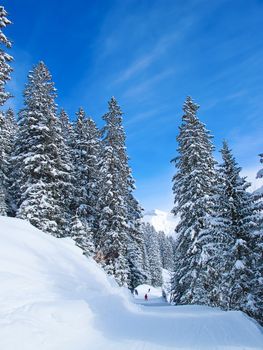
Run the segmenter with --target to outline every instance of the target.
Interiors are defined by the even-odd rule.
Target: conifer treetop
[[[240,173],[242,169],[237,163],[232,153],[232,150],[230,149],[226,140],[224,140],[223,143],[222,149],[220,150],[224,164],[224,170],[226,174],[225,180],[229,183],[235,181],[241,185],[242,184],[244,189],[247,189],[251,184],[245,180],[247,179],[239,176]],[[233,175],[229,178],[228,176],[229,174]]]
[[[2,5],[1,7],[0,5],[0,42],[6,46],[7,48],[11,48],[12,45],[10,40],[4,35],[1,29],[6,27],[7,25],[11,24],[11,22],[7,17],[8,13],[7,12]]]
[[[188,120],[190,118],[194,118],[196,117],[196,113],[199,108],[199,105],[198,105],[194,102],[190,96],[187,96],[186,100],[183,105],[183,110],[185,113],[184,117],[183,115],[183,120]]]
[[[115,98],[116,97],[112,97],[108,103],[108,107],[109,111],[105,114],[104,113],[103,120],[107,123],[107,127],[108,129],[112,128],[116,128],[116,126],[117,126],[122,129],[123,129],[122,124],[122,117],[123,113]],[[123,133],[124,135],[124,130]]]
[[[67,113],[64,108],[61,108],[59,116],[60,120],[66,123],[69,123],[69,117]]]
[[[51,74],[46,66],[42,60],[32,68],[34,69],[30,71],[28,77],[28,82],[25,89],[24,94],[25,103],[28,107],[43,113],[43,109],[49,104],[49,113],[56,113],[56,109],[55,98],[57,97],[56,90]]]
[[[13,70],[9,64],[13,59],[14,58],[3,50],[2,46],[4,46],[9,49],[12,45],[10,40],[6,37],[2,30],[3,27],[4,29],[7,25],[11,24],[11,22],[7,17],[7,13],[2,5],[1,7],[0,5],[0,103],[1,107],[11,96],[12,95],[10,93],[5,91],[5,86],[6,82],[10,80],[10,75],[12,71]]]

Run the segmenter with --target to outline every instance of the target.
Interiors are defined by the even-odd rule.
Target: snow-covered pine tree
[[[254,193],[254,197],[256,201],[256,204],[259,215],[257,222],[258,224],[258,229],[254,233],[255,247],[254,251],[255,259],[255,275],[253,283],[254,287],[254,292],[255,306],[253,315],[263,326],[263,186]],[[263,168],[257,172],[257,178],[263,178]],[[261,164],[263,165],[263,153],[259,155]]]
[[[17,124],[14,111],[10,108],[9,107],[5,114],[5,120],[4,118],[5,124],[5,129],[6,137],[7,141],[5,147],[6,145],[6,152],[9,157],[13,152],[14,148],[14,142],[16,135],[18,127]]]
[[[11,97],[11,94],[5,90],[5,85],[10,79],[10,75],[12,71],[12,69],[9,63],[13,60],[13,59],[14,58],[4,51],[3,47],[8,49],[11,48],[11,42],[5,35],[2,30],[4,28],[8,25],[12,23],[10,21],[7,17],[7,13],[3,6],[0,6],[0,61],[0,106],[3,106],[6,101]]]
[[[143,270],[147,277],[145,283],[150,284],[151,284],[152,278],[150,267],[149,257],[147,251],[146,245],[145,242],[144,242],[143,251]],[[144,230],[144,229],[142,225],[143,241],[144,241]]]
[[[173,253],[175,257],[176,245],[176,239],[172,238],[174,237],[169,236],[169,239],[171,244],[173,248]]]
[[[61,127],[62,138],[63,137],[65,144],[69,147],[70,151],[73,146],[73,135],[74,131],[73,130],[73,126],[69,119],[69,117],[65,110],[63,109],[62,108],[59,114],[59,118]]]
[[[262,282],[261,289],[259,285],[260,279],[257,262],[261,260],[262,264],[262,245],[261,248],[261,256],[257,238],[257,228],[258,216],[256,203],[253,195],[247,192],[247,188],[251,185],[244,178],[240,177],[240,173],[241,169],[236,162],[226,142],[224,142],[221,150],[223,162],[220,166],[221,184],[219,188],[219,202],[221,206],[221,216],[224,220],[223,230],[229,235],[225,235],[227,244],[226,249],[221,251],[222,260],[220,265],[220,269],[222,273],[222,279],[220,285],[220,290],[221,296],[220,305],[226,309],[242,310],[252,316],[257,317],[262,313],[262,298],[259,301],[259,293],[262,297]]]
[[[161,232],[158,232],[158,237],[160,250],[162,265],[163,268],[169,270],[169,271],[173,271],[174,267],[174,261],[173,248],[171,240],[167,237],[163,231],[159,231]]]
[[[152,285],[157,287],[162,285],[163,280],[162,279],[162,266],[161,257],[158,238],[158,234],[154,228],[153,226],[148,223],[144,224],[143,223],[143,228],[144,240],[148,257],[150,271],[151,277],[151,283]]]
[[[19,198],[17,216],[21,218],[29,220],[33,225],[47,232],[59,237],[64,235],[63,229],[65,224],[64,210],[65,206],[64,199],[65,185],[68,185],[69,174],[68,169],[68,164],[64,164],[61,158],[61,146],[63,142],[61,137],[59,124],[56,115],[56,106],[55,102],[56,94],[50,73],[44,63],[41,62],[29,73],[28,80],[24,93],[24,100],[25,108],[20,111],[18,122],[19,126],[14,159],[14,165],[17,170],[17,175],[16,189],[19,189],[18,198]]]
[[[71,225],[70,226],[71,236],[79,247],[83,250],[83,254],[87,256],[90,256],[94,254],[95,250],[94,244],[93,241],[93,234],[88,225],[83,223],[83,221],[77,216],[79,215],[75,215],[72,219]]]
[[[80,218],[88,223],[90,227],[93,227],[96,214],[96,208],[98,197],[98,177],[99,165],[101,150],[100,132],[92,119],[87,117],[82,107],[77,113],[77,119],[74,130],[73,154],[74,160],[75,184],[74,182],[75,192],[75,210],[78,214]]]
[[[60,237],[71,236],[70,228],[71,222],[74,215],[74,189],[73,184],[74,171],[72,157],[72,150],[69,142],[64,132],[64,126],[60,118],[56,118],[56,129],[57,135],[56,144],[58,152],[57,166],[58,172],[58,190],[60,210],[58,230],[58,236]]]
[[[94,243],[94,225],[97,214],[96,210],[98,195],[98,179],[99,159],[101,147],[100,132],[96,126],[95,122],[91,118],[87,118],[84,110],[82,108],[76,113],[77,119],[71,136],[71,131],[68,127],[68,139],[71,140],[72,155],[74,170],[74,201],[73,205],[74,211],[78,217],[78,220],[81,224],[83,228],[79,235],[79,247],[82,241],[84,243],[82,250],[87,251],[86,242]],[[94,253],[94,246],[90,254]],[[84,236],[80,239],[81,234]]]
[[[9,63],[14,59],[10,56],[5,50],[11,48],[11,44],[10,40],[6,37],[2,30],[4,28],[11,23],[7,17],[7,13],[2,5],[0,8],[0,106],[3,106],[6,101],[11,97],[10,93],[6,91],[5,87],[6,83],[10,80],[10,76],[12,69]],[[5,130],[4,113],[0,110],[0,215],[6,215],[8,210],[6,200],[7,186],[7,178],[6,176],[8,167],[8,163],[5,146],[7,141],[6,139]]]
[[[175,268],[175,264],[176,248],[176,239],[174,237],[170,236],[169,235],[168,239],[170,243],[170,245],[172,249],[172,259],[173,267],[170,271],[173,273]]]
[[[125,135],[122,123],[122,112],[114,97],[109,102],[109,111],[103,117],[105,122],[102,155],[100,167],[98,204],[97,208],[99,215],[97,222],[96,240],[96,250],[97,248],[96,260],[100,262],[108,273],[113,275],[120,285],[128,285],[129,265],[127,257],[128,234],[129,230],[128,218],[127,197],[128,192],[127,188],[130,176],[130,170],[128,166],[128,161],[125,144]]]
[[[160,253],[161,259],[162,268],[164,268],[163,256],[164,250],[165,233],[162,231],[158,231],[158,240]]]
[[[143,233],[141,219],[142,221],[142,209],[137,201],[131,192],[130,195],[127,199],[128,213],[128,233],[127,254],[129,266],[129,274],[128,285],[130,289],[134,289],[139,285],[145,283],[150,282],[150,274],[148,261],[147,256],[145,253]]]
[[[15,216],[16,207],[15,206],[15,201],[12,197],[12,191],[11,189],[14,181],[13,176],[13,170],[12,157],[14,153],[15,140],[18,128],[14,112],[10,107],[5,114],[4,124],[5,140],[5,150],[7,165],[7,171],[8,177],[7,175],[6,192],[7,214],[9,216]]]
[[[211,233],[210,229],[214,203],[214,192],[216,181],[215,162],[212,155],[213,147],[210,134],[203,123],[199,120],[196,114],[199,106],[194,103],[190,97],[187,97],[183,107],[184,113],[180,130],[177,140],[179,144],[178,152],[178,156],[172,160],[177,168],[177,172],[173,179],[174,206],[173,211],[174,215],[180,214],[180,221],[176,229],[178,236],[176,243],[175,270],[172,283],[172,288],[171,301],[177,304],[210,304],[210,292],[214,283],[210,270],[209,261],[214,254],[214,238]]]
[[[7,179],[6,175],[8,166],[6,154],[6,148],[5,146],[7,142],[6,139],[5,126],[5,122],[3,116],[3,115],[0,111],[0,215],[7,215],[7,204],[6,200],[7,188]]]

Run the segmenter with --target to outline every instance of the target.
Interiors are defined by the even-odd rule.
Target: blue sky
[[[15,97],[10,103],[17,110],[22,106],[22,92],[28,71],[38,60],[43,60],[50,69],[58,91],[58,104],[66,109],[72,118],[80,105],[89,113],[101,127],[101,115],[107,111],[107,102],[112,95],[116,97],[124,112],[124,123],[127,135],[127,145],[133,171],[137,184],[137,196],[145,209],[157,208],[167,210],[172,209],[171,179],[175,170],[169,161],[176,153],[176,137],[182,114],[181,108],[186,96],[190,95],[200,105],[199,116],[212,132],[217,150],[221,147],[222,138],[227,139],[244,171],[254,183],[255,173],[260,167],[257,154],[263,151],[263,0],[182,0],[117,0],[62,0],[15,0],[2,1],[13,23],[4,33],[14,42],[11,54],[15,57],[13,79],[9,86]]]

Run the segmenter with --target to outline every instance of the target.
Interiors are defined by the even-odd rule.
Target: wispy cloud
[[[119,78],[115,79],[115,84],[122,83],[129,79],[136,74],[147,68],[155,61],[166,51],[169,46],[175,43],[176,39],[179,39],[180,36],[178,32],[167,37],[161,39],[152,50],[152,51],[142,56],[138,59],[136,60],[128,67],[123,71],[119,73]]]
[[[175,71],[174,69],[168,69],[154,75],[146,80],[144,80],[140,83],[138,85],[134,84],[134,85],[129,87],[123,94],[123,98],[128,98],[137,96],[141,96],[142,97],[146,95],[146,93],[155,88],[155,84],[159,82],[163,79],[167,77],[172,75]]]
[[[164,113],[167,108],[167,106],[163,105],[161,106],[153,108],[155,109],[148,110],[144,112],[136,113],[136,115],[132,117],[125,122],[125,126],[130,126],[139,122],[145,121],[150,119],[155,116]],[[134,134],[130,132],[128,136],[132,136]],[[133,131],[136,133],[137,133],[137,131]]]
[[[207,111],[213,108],[219,104],[224,102],[228,102],[240,99],[244,97],[247,93],[248,92],[244,89],[242,89],[226,95],[225,95],[220,98],[214,98],[216,97],[210,98],[206,98],[206,101],[204,105],[202,108],[203,111]]]
[[[258,76],[251,76],[251,70],[256,66],[260,66],[262,62],[262,56],[263,52],[261,48],[261,50],[257,50],[252,53],[254,54],[247,55],[243,58],[236,60],[235,64],[226,64],[223,69],[222,69],[210,79],[209,79],[207,83],[207,87],[211,87],[225,80],[229,80],[232,84],[239,81],[240,75],[244,77],[248,77],[250,81],[258,79]]]
[[[118,77],[114,83],[119,84],[124,82],[130,79],[135,75],[141,72],[146,69],[159,59],[160,59],[163,54],[166,53],[169,48],[173,46],[186,35],[187,31],[191,28],[195,20],[193,16],[189,17],[183,21],[178,22],[178,26],[179,30],[174,31],[165,35],[158,39],[154,46],[146,53],[142,55],[131,63],[129,66],[122,71],[118,73]]]

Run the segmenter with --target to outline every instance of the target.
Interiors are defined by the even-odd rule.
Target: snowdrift
[[[114,350],[148,350],[181,349],[244,349],[262,349],[263,341],[262,329],[253,321],[240,312],[223,312],[219,310],[197,306],[173,307],[161,302],[140,303],[139,297],[135,301],[126,289],[119,288],[92,259],[86,259],[70,239],[58,239],[43,233],[22,220],[0,217],[0,350],[7,350]]]

